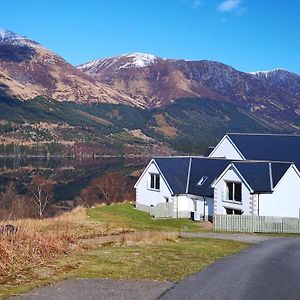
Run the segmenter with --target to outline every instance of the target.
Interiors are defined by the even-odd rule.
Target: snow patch
[[[27,45],[32,46],[37,45],[39,44],[35,42],[24,36],[19,35],[11,31],[5,29],[1,29],[0,27],[0,43],[9,43],[15,45]]]
[[[269,76],[269,75],[282,71],[287,71],[284,69],[280,68],[276,68],[276,69],[264,71],[248,72],[248,74],[259,76],[264,76],[262,77],[268,78]]]
[[[151,64],[155,63],[155,62],[157,58],[156,56],[150,54],[138,53],[132,53],[130,54],[125,54],[120,57],[123,57],[130,58],[130,61],[119,67],[119,69],[129,68],[131,67],[142,68],[150,65]]]

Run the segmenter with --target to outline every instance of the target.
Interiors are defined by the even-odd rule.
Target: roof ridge
[[[272,191],[274,187],[273,184],[273,177],[272,168],[272,164],[273,163],[269,162],[269,170],[270,184],[271,191]]]
[[[290,134],[286,133],[288,134],[275,133],[271,134],[265,133],[250,133],[234,132],[228,132],[230,133],[226,133],[226,135],[253,135],[270,136],[291,136],[300,137],[300,135],[298,134]]]
[[[190,179],[191,166],[192,162],[192,156],[189,160],[189,165],[187,175],[186,191],[186,194],[188,194],[189,185]]]
[[[244,164],[249,163],[273,163],[271,164],[275,163],[288,164],[293,164],[296,162],[290,161],[284,161],[268,160],[232,160],[232,163],[246,163]]]

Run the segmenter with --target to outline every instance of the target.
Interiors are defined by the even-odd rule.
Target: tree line
[[[54,180],[40,176],[33,176],[27,187],[27,193],[23,194],[17,194],[15,184],[12,182],[8,183],[6,189],[0,193],[0,220],[28,218],[42,218],[52,216],[58,212],[57,203],[54,196],[54,188],[56,183]],[[118,172],[111,172],[91,181],[88,187],[84,188],[76,198],[74,199],[73,204],[77,206],[79,205],[87,207],[90,207],[100,203],[104,203],[109,204],[121,202],[128,200],[132,200],[134,196],[133,183],[129,178]]]

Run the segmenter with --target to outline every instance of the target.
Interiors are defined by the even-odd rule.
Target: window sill
[[[227,200],[222,200],[223,202],[228,203],[242,205],[242,201]]]
[[[149,191],[160,192],[160,190],[156,189],[147,188]]]

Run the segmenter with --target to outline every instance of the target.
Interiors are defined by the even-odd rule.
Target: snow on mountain
[[[271,75],[274,75],[276,73],[281,73],[279,72],[287,73],[285,72],[291,73],[286,70],[281,68],[277,68],[272,70],[261,71],[249,72],[249,74],[259,76],[261,77],[262,76],[266,78],[267,78]]]
[[[19,35],[11,31],[5,29],[1,29],[0,27],[0,43],[5,44],[9,43],[10,44],[22,46],[26,45],[28,46],[32,46],[37,45],[39,44],[26,37],[21,35]]]
[[[96,60],[78,66],[78,69],[85,72],[92,73],[98,72],[100,70],[104,70],[110,68],[114,68],[112,69],[117,70],[135,68],[143,68],[155,63],[159,58],[151,54],[140,53],[130,53],[119,56]]]
[[[141,53],[134,53],[130,54],[126,54],[121,56],[124,57],[131,59],[129,61],[122,66],[119,67],[119,69],[126,68],[134,67],[138,68],[142,68],[154,63],[157,58],[154,55]]]

